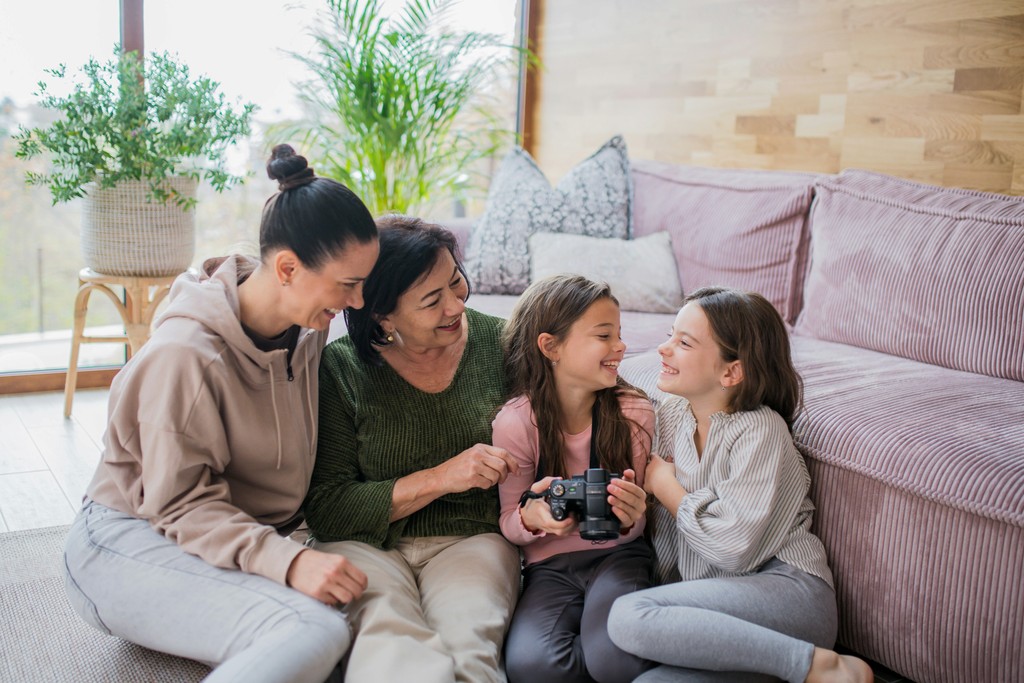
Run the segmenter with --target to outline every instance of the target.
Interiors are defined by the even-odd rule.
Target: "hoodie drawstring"
[[[310,443],[310,452],[315,456],[317,433],[317,422],[313,410],[313,404],[311,394],[311,383],[310,354],[306,353],[306,381],[307,405],[310,421],[310,432],[311,436]]]
[[[277,440],[277,462],[276,469],[280,470],[282,462],[282,448],[280,424],[279,417],[279,413],[276,401],[275,384],[273,365],[271,364],[270,380],[272,404],[273,408],[275,423],[275,428]]]

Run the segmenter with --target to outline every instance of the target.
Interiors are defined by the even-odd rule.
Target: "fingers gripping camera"
[[[569,513],[577,513],[579,518],[579,527],[581,538],[588,540],[608,540],[618,538],[620,534],[620,522],[609,505],[607,488],[610,481],[621,475],[607,472],[604,468],[593,468],[586,470],[585,475],[577,475],[569,479],[557,479],[552,481],[546,494],[553,519],[560,521],[566,518]]]

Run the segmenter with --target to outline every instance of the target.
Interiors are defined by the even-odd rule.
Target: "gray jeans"
[[[814,647],[833,647],[839,622],[834,591],[822,580],[777,560],[771,560],[757,572],[746,576],[685,581],[664,585],[620,597],[613,606],[609,619],[609,636],[619,647],[638,656],[663,663],[636,680],[645,683],[676,681],[703,682],[787,680],[802,683],[809,672]]]
[[[93,627],[151,649],[204,662],[217,668],[205,681],[300,682],[318,683],[330,677],[351,639],[345,615],[297,591],[260,576],[218,568],[186,552],[144,521],[88,500],[74,522],[65,546],[65,579],[69,601],[82,618]]]

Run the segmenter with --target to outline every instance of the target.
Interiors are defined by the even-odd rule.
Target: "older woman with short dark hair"
[[[496,485],[518,467],[506,451],[491,446],[491,421],[506,394],[500,339],[503,320],[465,308],[470,287],[457,256],[456,240],[449,231],[413,218],[392,216],[379,220],[380,258],[364,284],[364,309],[345,311],[349,334],[326,347],[321,367],[320,428],[317,461],[304,509],[317,549],[342,554],[368,574],[368,588],[348,609],[356,635],[347,665],[347,681],[499,681],[502,643],[519,590],[519,552],[500,535]]]

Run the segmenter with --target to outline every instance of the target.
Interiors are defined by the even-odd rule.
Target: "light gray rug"
[[[84,623],[72,609],[66,598],[61,570],[63,546],[68,527],[62,526],[28,531],[0,533],[0,681],[25,682],[126,682],[159,681],[192,682],[201,680],[209,671],[207,667],[195,662],[149,650],[97,631]]]

